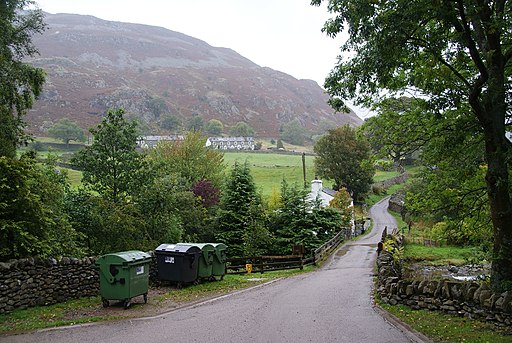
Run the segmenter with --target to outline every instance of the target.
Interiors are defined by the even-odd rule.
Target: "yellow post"
[[[252,272],[252,264],[246,264],[246,270],[247,274],[253,273]]]

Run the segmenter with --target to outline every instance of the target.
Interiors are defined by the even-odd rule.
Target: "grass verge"
[[[109,319],[111,320],[121,318],[117,316],[97,315],[93,315],[77,318],[76,313],[82,311],[88,311],[98,306],[101,301],[100,296],[97,297],[91,297],[72,300],[66,302],[48,306],[43,306],[24,309],[19,309],[9,313],[0,315],[0,334],[12,333],[62,326],[80,324],[101,321]]]
[[[416,244],[409,244],[404,245],[404,259],[410,262],[420,262],[427,265],[461,265],[466,263],[475,253],[476,248],[468,247],[457,247],[451,246],[433,247]]]
[[[495,325],[465,318],[458,317],[438,312],[423,310],[415,310],[403,305],[394,305],[380,304],[381,307],[417,331],[424,334],[437,342],[468,342],[483,343],[491,342],[495,343],[508,342],[512,342],[512,330],[503,328],[497,328]]]
[[[53,305],[36,307],[25,309],[18,309],[6,314],[0,315],[0,334],[12,334],[40,329],[79,324],[128,318],[150,316],[190,303],[212,298],[281,278],[289,277],[314,270],[314,266],[307,266],[302,270],[298,269],[272,272],[235,275],[226,275],[222,281],[207,282],[178,289],[171,287],[160,287],[160,294],[148,299],[148,304],[144,305],[137,304],[128,310],[123,310],[122,307],[111,306],[111,308],[104,309],[101,304],[100,296],[77,299]]]

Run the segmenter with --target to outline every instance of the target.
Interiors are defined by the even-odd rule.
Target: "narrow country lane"
[[[394,220],[387,212],[387,199],[372,207],[371,214],[376,223],[372,232],[359,240],[346,243],[325,266],[317,271],[285,279],[154,317],[36,332],[29,334],[0,338],[1,342],[76,343],[92,342],[121,343],[162,342],[311,342],[349,342],[353,343],[366,342],[378,343],[383,342],[411,342],[405,334],[387,322],[373,309],[371,296],[373,271],[376,255],[376,245],[385,226],[394,227]]]

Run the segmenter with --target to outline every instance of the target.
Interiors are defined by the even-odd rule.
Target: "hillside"
[[[193,115],[202,116],[205,123],[211,119],[219,119],[227,127],[239,121],[245,121],[255,129],[258,137],[276,137],[282,125],[296,118],[309,129],[316,130],[320,122],[326,120],[339,124],[359,125],[362,121],[352,112],[347,114],[335,113],[326,103],[328,97],[316,82],[309,80],[298,80],[284,73],[259,66],[230,49],[213,47],[202,41],[183,34],[162,28],[145,25],[106,21],[90,16],[67,14],[45,14],[49,28],[44,35],[33,37],[41,55],[31,58],[30,63],[47,70],[47,81],[44,92],[27,117],[30,131],[38,135],[43,134],[54,122],[63,117],[68,117],[87,128],[100,122],[101,118],[108,108],[124,108],[130,118],[139,118],[149,133],[165,133],[158,125],[159,119],[169,114],[185,119]]]

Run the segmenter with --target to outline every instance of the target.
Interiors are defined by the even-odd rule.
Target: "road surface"
[[[404,333],[384,320],[372,307],[372,279],[377,243],[385,226],[394,227],[394,219],[386,213],[387,203],[386,199],[372,208],[370,212],[376,223],[372,232],[356,241],[346,243],[323,268],[313,272],[273,282],[196,305],[172,311],[156,317],[41,331],[29,334],[0,338],[0,342],[75,343],[93,342],[116,343],[132,343],[150,342],[161,343],[184,342],[317,342],[370,342],[374,343],[387,342],[411,342]]]

